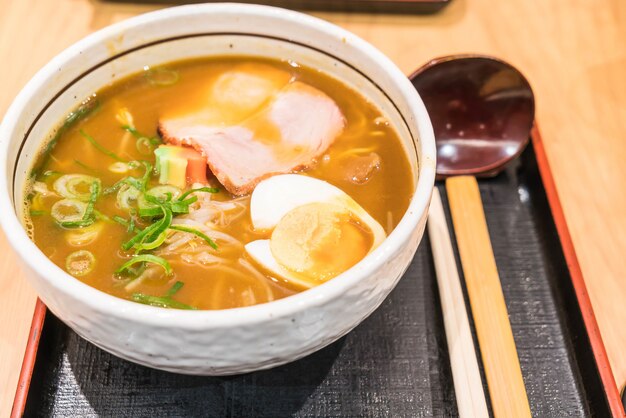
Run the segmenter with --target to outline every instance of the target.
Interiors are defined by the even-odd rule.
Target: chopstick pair
[[[467,288],[494,414],[497,417],[531,417],[530,409],[515,345],[492,249],[476,179],[467,175],[446,179],[446,186]],[[439,191],[436,187],[433,192],[428,223],[428,228],[435,265],[458,408],[461,417],[485,417],[489,416],[464,299],[449,232]]]

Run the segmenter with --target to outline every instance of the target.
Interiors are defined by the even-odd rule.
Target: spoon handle
[[[532,417],[503,294],[487,226],[477,181],[473,176],[459,176],[446,179],[446,186],[457,242],[484,367],[495,418],[508,417]]]
[[[460,280],[452,247],[449,230],[447,224],[439,192],[436,187],[433,192],[429,213],[428,228],[435,266],[450,359],[459,415],[462,418],[485,418],[489,417],[474,345],[465,304]]]

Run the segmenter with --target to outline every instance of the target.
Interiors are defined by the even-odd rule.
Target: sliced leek
[[[91,272],[95,265],[95,259],[94,255],[90,252],[86,250],[80,250],[70,254],[66,259],[66,270],[71,274],[76,277],[81,277]]]

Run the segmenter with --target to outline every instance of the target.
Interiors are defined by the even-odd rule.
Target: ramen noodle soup
[[[366,98],[334,78],[291,61],[278,61],[247,57],[217,57],[176,62],[142,71],[94,93],[69,115],[47,141],[33,165],[25,201],[26,225],[31,237],[48,258],[77,279],[108,294],[147,305],[178,309],[222,309],[248,306],[283,298],[328,281],[355,265],[378,246],[395,227],[407,209],[414,187],[412,171],[399,137],[380,111]]]

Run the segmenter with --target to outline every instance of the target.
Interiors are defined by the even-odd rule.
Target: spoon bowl
[[[430,115],[436,139],[437,151],[437,177],[442,178],[454,175],[473,175],[481,177],[489,177],[498,174],[508,162],[517,157],[527,145],[534,117],[534,98],[532,90],[526,78],[513,66],[496,58],[480,55],[458,55],[434,59],[423,66],[410,76],[412,83],[419,92]]]

